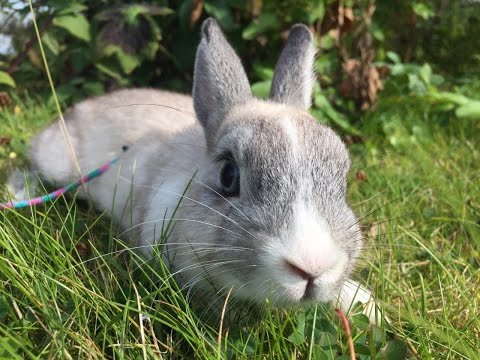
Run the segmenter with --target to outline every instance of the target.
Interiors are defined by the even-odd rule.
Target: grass
[[[360,164],[356,165],[369,175],[367,182],[354,182],[350,190],[354,198],[362,202],[360,213],[365,213],[372,206],[384,206],[365,222],[368,241],[371,245],[365,252],[376,292],[389,309],[397,334],[413,343],[420,358],[478,358],[480,346],[479,333],[480,295],[478,291],[480,284],[480,205],[478,201],[480,197],[478,165],[480,153],[477,145],[480,139],[478,123],[464,123],[454,119],[442,119],[424,114],[426,121],[419,121],[421,111],[402,108],[378,113],[371,119],[370,130],[380,131],[387,137],[366,149],[356,149],[363,154]]]
[[[0,358],[109,358],[122,359],[158,357],[168,359],[196,358],[207,359],[239,358],[292,359],[347,359],[347,343],[340,322],[331,309],[321,306],[309,309],[282,310],[270,308],[255,321],[241,326],[214,321],[204,322],[186,301],[164,266],[147,262],[116,237],[116,229],[109,219],[70,197],[33,209],[0,213]],[[361,359],[396,359],[406,357],[425,359],[476,359],[480,351],[480,224],[480,194],[478,166],[480,162],[480,131],[478,122],[464,122],[397,106],[379,110],[366,118],[363,130],[366,142],[350,146],[353,159],[350,184],[350,198],[356,212],[362,219],[366,243],[356,276],[368,283],[387,312],[390,322],[380,328],[369,326],[363,315],[350,314],[357,356]],[[11,143],[0,146],[0,179],[15,167],[23,166],[27,140],[54,117],[54,106],[44,102],[16,100],[16,109],[0,112],[0,134]]]

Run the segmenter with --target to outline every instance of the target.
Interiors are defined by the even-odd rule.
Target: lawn
[[[109,218],[70,196],[36,208],[0,212],[0,358],[151,358],[180,359],[185,358],[348,359],[345,332],[333,310],[323,305],[307,309],[274,309],[266,304],[266,311],[261,313],[235,301],[226,303],[234,317],[248,312],[250,320],[241,325],[235,320],[227,322],[205,320],[205,312],[189,305],[164,266],[156,262],[148,262],[118,237],[119,232]],[[357,356],[361,359],[400,359],[406,357],[424,359],[476,359],[480,350],[480,193],[479,179],[480,147],[480,130],[478,122],[456,119],[450,115],[436,116],[421,108],[398,103],[379,107],[365,116],[359,128],[363,135],[361,141],[348,140],[353,162],[350,178],[350,200],[361,222],[367,241],[354,277],[372,288],[390,320],[379,327],[369,325],[364,316],[355,311],[349,314]],[[55,117],[55,107],[46,100],[17,100],[12,107],[0,112],[0,178],[2,185],[11,169],[24,166],[26,147],[30,138]],[[474,89],[465,87],[464,92],[471,93]]]

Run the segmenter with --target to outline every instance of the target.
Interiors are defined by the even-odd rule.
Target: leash
[[[76,189],[80,186],[101,175],[110,169],[110,168],[121,158],[117,157],[95,169],[79,179],[71,183],[48,194],[38,197],[32,199],[8,202],[6,203],[0,203],[0,211],[7,209],[15,209],[34,206],[54,200],[66,193]]]

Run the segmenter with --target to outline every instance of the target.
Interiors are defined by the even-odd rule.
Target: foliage
[[[403,62],[427,62],[433,64],[435,68],[448,76],[450,80],[467,80],[471,76],[478,74],[480,63],[480,39],[476,35],[480,30],[480,4],[476,1],[463,0],[459,1],[415,0],[392,0],[390,2],[377,2],[378,26],[383,32],[385,39],[385,49],[399,53]]]
[[[458,73],[478,73],[480,66],[479,54],[475,50],[476,37],[467,37],[479,29],[480,6],[475,2],[459,1],[449,9],[435,0],[422,1],[416,0],[396,1],[394,6],[389,3],[363,0],[347,1],[321,0],[309,1],[207,0],[158,1],[150,4],[131,0],[120,3],[86,0],[67,1],[63,0],[50,1],[32,0],[48,64],[62,104],[68,105],[82,98],[125,86],[150,86],[167,88],[188,92],[191,87],[193,64],[201,21],[208,16],[216,17],[245,64],[255,95],[267,96],[275,63],[285,37],[285,31],[295,22],[307,23],[315,32],[319,54],[315,62],[319,81],[314,94],[313,113],[321,122],[330,122],[347,133],[358,135],[358,129],[352,126],[360,115],[359,110],[366,110],[375,106],[377,94],[390,79],[381,64],[389,60],[388,54],[397,53],[396,69],[405,62],[411,75],[415,70],[408,64],[429,63],[446,77],[461,82],[465,78]],[[14,53],[0,55],[0,88],[16,87],[16,93],[48,94],[44,67],[33,29],[28,1],[6,0],[0,4],[0,10],[8,20],[1,32],[13,35]],[[478,103],[471,103],[456,114],[477,118]]]
[[[387,57],[394,63],[387,65],[390,71],[392,78],[387,90],[382,99],[382,107],[389,106],[392,102],[404,102],[409,104],[410,106],[427,108],[429,112],[447,113],[451,111],[460,119],[480,119],[480,101],[465,96],[457,92],[443,91],[439,88],[445,81],[441,75],[433,73],[431,66],[428,63],[420,65],[413,63],[404,63],[400,62],[399,56],[392,52],[388,52]],[[408,97],[402,96],[406,94],[410,95]]]
[[[131,74],[141,66],[147,66],[154,60],[159,50],[162,37],[162,31],[155,18],[167,16],[172,11],[164,6],[129,4],[112,6],[106,3],[89,1],[54,1],[45,6],[42,2],[35,2],[34,6],[49,67],[61,100],[68,103],[78,100],[88,95],[100,94],[113,84],[117,87],[143,83],[147,84],[153,75],[147,72]],[[19,65],[10,70],[20,87],[33,93],[45,89],[44,67],[38,46],[18,48],[13,63]],[[16,10],[18,22],[30,16],[28,2],[20,10]],[[21,2],[13,1],[9,5],[18,7]]]

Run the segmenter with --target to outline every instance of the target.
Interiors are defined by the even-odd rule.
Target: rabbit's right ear
[[[313,67],[315,52],[313,44],[313,37],[308,27],[302,24],[296,24],[290,30],[289,36],[285,47],[276,65],[270,93],[270,99],[282,103],[298,107],[304,109],[308,109],[311,104],[312,89],[314,82],[314,74]]]
[[[225,38],[218,24],[212,17],[203,22],[201,33],[202,38],[196,54],[193,90],[194,107],[197,117],[206,131],[207,138],[215,133],[224,116],[234,104],[245,102],[252,96],[248,80],[239,58]]]

